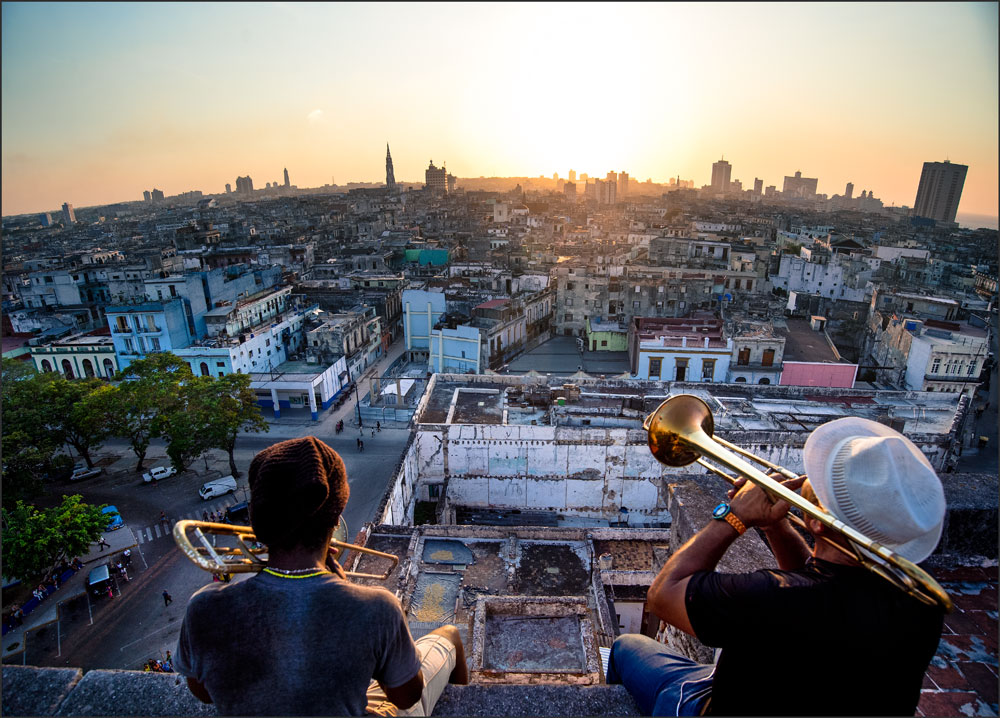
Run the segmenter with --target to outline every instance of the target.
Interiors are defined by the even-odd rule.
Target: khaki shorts
[[[385,716],[430,716],[448,681],[456,665],[456,646],[439,634],[428,634],[415,641],[421,671],[423,675],[424,685],[420,700],[407,710],[401,710],[387,700],[386,695],[376,681],[372,681],[367,692],[368,705],[366,713]]]

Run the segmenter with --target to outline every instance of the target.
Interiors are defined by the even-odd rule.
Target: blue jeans
[[[625,634],[616,639],[612,647],[607,674],[607,684],[623,684],[632,696],[642,714],[648,716],[690,716],[701,715],[711,695],[713,676],[715,666],[700,664],[667,649],[662,643],[640,634]]]

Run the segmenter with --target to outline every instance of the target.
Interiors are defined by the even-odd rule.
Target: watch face
[[[720,519],[724,518],[730,511],[730,507],[728,503],[722,502],[715,507],[712,512],[713,518]]]

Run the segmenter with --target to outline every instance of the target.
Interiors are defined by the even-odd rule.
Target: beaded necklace
[[[282,578],[297,579],[314,577],[332,572],[325,569],[317,569],[313,568],[288,570],[269,567],[265,567],[263,571],[271,575]]]

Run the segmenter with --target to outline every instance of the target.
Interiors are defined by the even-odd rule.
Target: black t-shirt
[[[713,681],[711,712],[718,715],[913,715],[918,701],[923,675],[936,650],[943,625],[943,610],[925,605],[863,567],[841,565],[811,558],[803,568],[795,571],[761,570],[746,574],[694,573],[686,590],[686,604],[689,620],[699,640],[709,646],[722,648]]]

